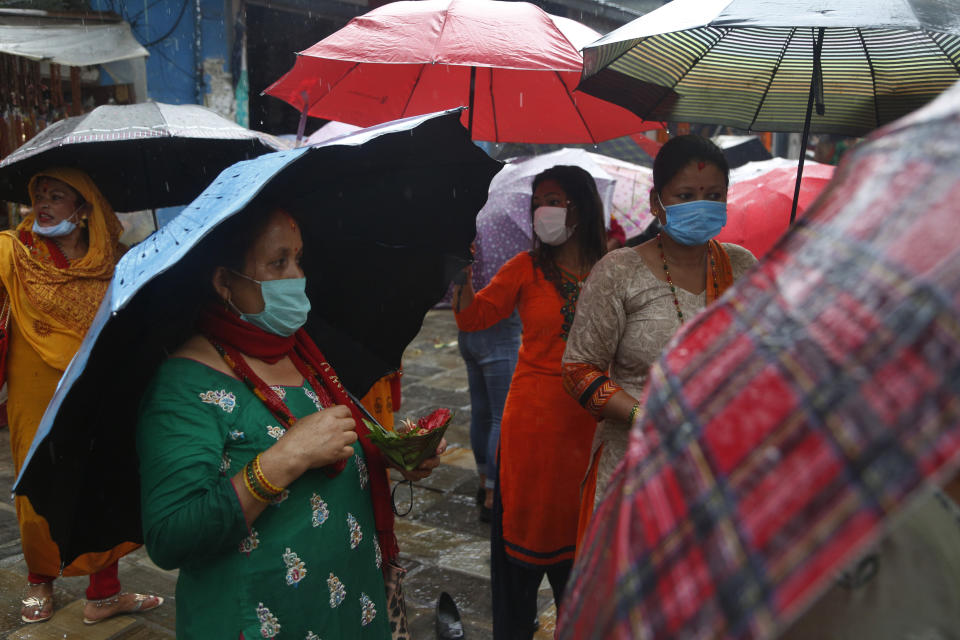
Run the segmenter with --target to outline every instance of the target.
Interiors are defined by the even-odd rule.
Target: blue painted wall
[[[150,54],[146,62],[148,97],[153,101],[177,104],[202,103],[196,94],[196,59],[195,32],[196,0],[90,0],[91,9],[118,13],[130,24],[135,38],[147,47]],[[224,69],[229,71],[231,62],[230,41],[233,29],[229,0],[200,0],[201,16],[201,30],[200,65],[205,58],[220,58],[224,60]],[[209,79],[205,77],[202,91],[210,92]]]

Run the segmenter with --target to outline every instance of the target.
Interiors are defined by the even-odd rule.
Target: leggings
[[[86,590],[86,599],[91,600],[100,600],[117,595],[122,589],[118,577],[118,563],[115,562],[100,571],[89,576],[89,584]],[[52,583],[55,577],[37,574],[30,572],[27,580],[31,584],[39,584]]]

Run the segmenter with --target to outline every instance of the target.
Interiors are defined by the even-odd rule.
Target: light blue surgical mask
[[[666,223],[663,229],[671,238],[682,245],[693,246],[705,244],[719,234],[727,220],[726,202],[711,200],[697,200],[689,202],[665,206],[660,202],[666,213]]]
[[[234,307],[242,319],[270,333],[286,337],[290,336],[304,325],[312,305],[305,293],[306,278],[292,278],[276,280],[259,281],[236,271],[230,270],[235,274],[259,285],[264,302],[264,308],[262,312],[251,314],[243,313]]]
[[[81,205],[67,218],[52,226],[40,226],[35,218],[32,228],[33,232],[39,235],[47,237],[60,237],[68,235],[77,228],[77,224],[71,221],[83,205]]]

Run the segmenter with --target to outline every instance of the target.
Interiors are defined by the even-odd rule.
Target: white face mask
[[[534,211],[534,231],[542,243],[554,246],[560,246],[569,239],[573,233],[574,227],[566,227],[567,208],[563,207],[541,206]]]
[[[37,219],[35,219],[32,228],[33,232],[46,237],[60,237],[68,235],[74,231],[77,227],[76,223],[72,221],[83,206],[81,205],[67,218],[62,220],[55,225],[49,226],[40,226]]]

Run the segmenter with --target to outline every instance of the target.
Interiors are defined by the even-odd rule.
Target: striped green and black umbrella
[[[921,106],[951,86],[960,76],[960,0],[676,0],[619,28],[584,49],[584,72],[580,90],[628,108],[644,119],[726,125],[754,131],[804,131],[804,145],[809,132],[860,136]]]

